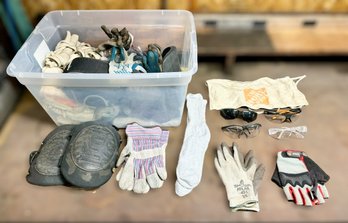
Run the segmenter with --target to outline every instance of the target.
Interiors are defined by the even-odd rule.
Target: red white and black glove
[[[293,201],[296,205],[312,206],[325,203],[325,199],[329,199],[329,194],[325,184],[330,178],[319,166],[302,151],[286,150],[278,151],[276,167],[272,177],[273,182],[283,189],[288,201]]]

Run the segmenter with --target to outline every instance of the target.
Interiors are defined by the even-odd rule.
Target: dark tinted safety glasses
[[[220,109],[220,114],[223,118],[228,119],[233,119],[237,118],[242,119],[247,122],[250,122],[255,121],[257,117],[257,113],[252,111],[247,110],[229,109],[222,109],[221,111]]]
[[[286,122],[290,123],[296,120],[301,112],[301,109],[299,108],[292,109],[290,108],[282,108],[278,109],[274,109],[266,110],[264,112],[265,117],[269,120],[275,122],[282,123]]]

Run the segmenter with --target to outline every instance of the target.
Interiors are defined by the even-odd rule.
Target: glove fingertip
[[[216,168],[219,169],[221,168],[221,166],[217,157],[214,157],[214,163]]]
[[[122,174],[118,173],[115,178],[118,183],[120,180],[120,175]]]
[[[167,179],[167,172],[164,168],[160,168],[156,167],[156,171],[160,179],[164,181],[165,180]]]
[[[123,159],[121,163],[121,161],[119,161],[120,159],[117,161],[116,166],[117,168],[121,166],[123,162],[124,161]]]
[[[257,167],[256,171],[259,176],[261,176],[262,179],[266,170],[265,166],[262,164],[261,164]]]
[[[216,151],[216,155],[219,160],[220,161],[226,158],[225,157],[224,158],[223,151],[222,147],[220,149],[219,147]]]
[[[254,158],[254,151],[250,149],[246,154],[244,158],[244,163],[248,163],[249,162],[249,158],[250,160],[253,156]]]

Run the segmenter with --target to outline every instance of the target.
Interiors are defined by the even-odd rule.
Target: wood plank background
[[[183,9],[191,11],[195,13],[226,13],[233,12],[256,13],[267,13],[284,12],[289,13],[293,12],[300,13],[343,13],[348,12],[348,0],[129,0],[125,1],[107,0],[54,0],[36,0],[34,5],[32,0],[23,0],[23,4],[29,17],[33,22],[39,14],[44,14],[49,11],[56,10],[97,9],[159,9],[164,7],[168,9]]]

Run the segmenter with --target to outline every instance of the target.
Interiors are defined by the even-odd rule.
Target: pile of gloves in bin
[[[130,73],[143,73],[166,72],[181,72],[179,55],[175,46],[168,46],[162,51],[161,47],[155,43],[148,44],[147,48],[144,52],[139,46],[133,46],[134,36],[125,28],[119,31],[117,27],[110,30],[102,24],[101,28],[105,33],[109,39],[102,43],[96,48],[85,42],[79,42],[79,36],[68,31],[66,37],[57,44],[54,51],[52,51],[46,56],[42,72],[47,73],[69,73],[73,72],[86,73],[109,73],[113,74]]]
[[[127,82],[130,87],[115,88],[93,87],[88,88],[76,87],[63,87],[47,85],[41,86],[39,94],[42,105],[58,125],[67,124],[75,124],[88,121],[107,119],[109,123],[114,122],[118,126],[124,126],[130,122],[140,122],[149,124],[162,124],[169,127],[172,122],[176,123],[183,110],[176,105],[181,103],[181,86],[172,88],[151,87],[151,89],[138,87],[134,87]],[[102,36],[106,33],[107,40],[103,42],[96,48],[87,43],[79,41],[79,36],[68,31],[65,38],[58,43],[54,50],[47,55],[44,61],[42,72],[47,73],[109,73],[113,76],[123,76],[138,72],[143,76],[147,73],[160,72],[180,72],[180,56],[175,46],[168,46],[163,51],[157,43],[150,43],[147,48],[143,51],[133,43],[135,38],[125,27],[121,30],[114,28],[110,30],[104,26],[100,30]]]

